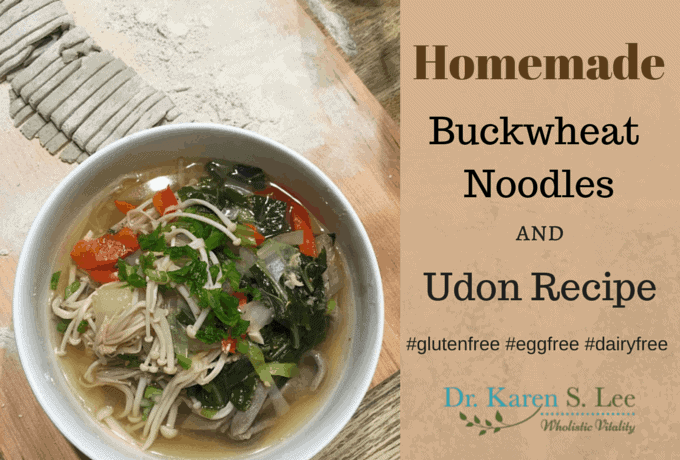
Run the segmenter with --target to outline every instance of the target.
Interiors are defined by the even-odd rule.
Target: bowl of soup
[[[75,169],[55,190],[36,217],[22,251],[15,281],[13,317],[19,355],[32,390],[49,417],[70,441],[90,458],[210,458],[307,459],[319,452],[346,424],[365,395],[376,367],[382,341],[383,299],[379,270],[372,246],[357,214],[337,187],[309,160],[274,141],[245,130],[210,124],[179,124],[150,129],[113,143]]]

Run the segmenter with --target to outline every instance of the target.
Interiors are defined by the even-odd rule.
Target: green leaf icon
[[[475,425],[471,422],[470,422],[466,424],[466,427],[471,427]]]
[[[481,436],[485,434],[486,432],[486,430],[482,430],[481,432],[480,430],[479,436]]]
[[[467,420],[467,417],[461,412],[460,411],[460,416],[461,420]]]
[[[495,428],[494,431],[494,433],[496,433],[500,431],[502,429],[498,427],[499,428]]]
[[[488,426],[492,426],[492,423],[490,421],[486,420],[485,421],[486,425]]]
[[[480,419],[476,416],[474,416],[474,422],[476,423],[480,423]]]
[[[497,411],[495,417],[498,422],[502,422],[503,421],[503,417],[501,415],[499,411]]]

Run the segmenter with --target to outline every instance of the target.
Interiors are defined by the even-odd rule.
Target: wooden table
[[[398,458],[399,306],[399,128],[335,48],[335,44],[324,35],[294,0],[254,0],[246,3],[262,21],[275,22],[281,35],[267,37],[270,50],[287,40],[295,39],[314,46],[305,48],[305,56],[293,54],[286,56],[285,65],[290,72],[302,72],[316,83],[306,101],[306,111],[290,110],[299,117],[299,123],[312,126],[324,133],[326,142],[307,148],[303,145],[293,147],[321,167],[342,190],[358,212],[373,242],[383,276],[386,318],[383,348],[371,391],[353,421],[319,458],[354,458],[361,459]],[[8,113],[7,83],[0,86],[0,141],[2,145],[0,176],[1,210],[0,235],[0,255],[0,389],[0,459],[73,459],[79,455],[51,423],[37,403],[28,386],[11,341],[11,297],[17,261],[28,227],[51,191],[75,166],[65,164],[51,156],[34,141],[28,141],[12,126]],[[116,33],[98,10],[106,1],[65,0],[66,7],[74,16],[77,24],[86,27],[99,44],[117,54]],[[121,46],[121,57],[142,76],[149,75],[149,69],[130,58],[129,49]],[[301,65],[302,59],[311,59],[315,66]],[[155,0],[147,5],[162,7],[163,1]],[[368,420],[377,431],[367,429]],[[208,4],[219,4],[218,0],[208,0]],[[266,63],[266,56],[259,56]]]

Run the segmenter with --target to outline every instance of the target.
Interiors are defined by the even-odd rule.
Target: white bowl
[[[363,225],[343,194],[320,170],[304,157],[273,141],[251,132],[215,124],[179,124],[156,128],[138,133],[115,142],[85,161],[62,182],[41,209],[28,234],[17,269],[13,300],[13,322],[20,359],[33,392],[51,420],[76,447],[93,459],[160,458],[155,454],[144,452],[113,435],[90,415],[72,393],[55,356],[47,301],[51,273],[57,269],[57,258],[75,218],[100,190],[116,182],[121,176],[177,157],[222,159],[259,166],[278,183],[289,187],[302,197],[325,226],[337,234],[337,243],[346,258],[351,287],[350,295],[355,304],[348,352],[338,380],[316,412],[290,436],[259,453],[245,457],[266,460],[301,460],[311,458],[333,439],[350,419],[366,393],[375,370],[381,346],[384,320],[382,286],[377,261]]]

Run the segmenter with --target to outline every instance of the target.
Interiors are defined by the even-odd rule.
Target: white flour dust
[[[17,351],[15,337],[13,332],[10,328],[6,327],[0,327],[0,349],[4,349],[10,353],[16,353]]]

